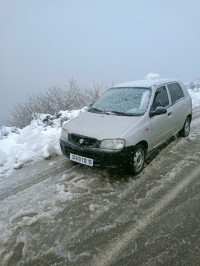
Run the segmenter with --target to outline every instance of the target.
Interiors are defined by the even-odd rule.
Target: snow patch
[[[14,169],[18,169],[22,168],[25,164],[39,160],[43,159],[47,159],[51,157],[56,155],[61,154],[59,140],[61,130],[61,126],[82,112],[83,112],[88,108],[83,108],[79,110],[69,111],[61,111],[56,115],[52,116],[47,114],[35,114],[35,119],[31,123],[31,124],[22,129],[3,127],[0,130],[0,177],[6,174],[9,175]]]
[[[188,91],[190,95],[191,99],[192,97],[192,102],[193,108],[198,107],[200,106],[200,88],[195,88],[193,89],[188,89]]]
[[[160,77],[160,75],[158,74],[154,74],[156,73],[149,72],[145,77],[145,79],[156,79]]]
[[[66,193],[66,189],[64,185],[63,184],[61,185],[57,184],[56,186],[56,190],[58,193],[58,199],[59,199],[61,203],[65,203],[66,201],[71,200],[73,199],[73,195],[72,193],[68,191]]]

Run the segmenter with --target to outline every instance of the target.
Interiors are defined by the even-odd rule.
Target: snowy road
[[[62,156],[58,156],[49,160],[44,160],[28,165],[9,176],[0,180],[0,265],[154,265],[200,265],[200,209],[199,205],[200,193],[200,109],[195,109],[193,115],[194,117],[190,136],[186,138],[171,139],[160,148],[149,155],[146,167],[142,173],[136,177],[115,175],[103,170],[94,169],[73,163]]]

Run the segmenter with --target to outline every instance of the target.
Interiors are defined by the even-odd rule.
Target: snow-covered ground
[[[50,157],[60,154],[59,139],[61,127],[62,125],[79,114],[80,112],[84,112],[86,109],[86,107],[80,110],[68,111],[60,111],[57,115],[53,116],[46,114],[38,114],[31,124],[22,129],[7,127],[2,127],[0,131],[0,177],[10,174],[14,169],[18,169],[22,168],[25,164],[34,162],[43,159],[47,159]],[[188,89],[189,92],[192,99],[193,108],[200,106],[200,88],[195,88],[193,89]]]
[[[195,88],[193,89],[188,89],[190,95],[192,99],[192,102],[193,108],[198,107],[200,106],[200,88]]]
[[[143,172],[136,179],[129,175],[120,175],[74,163],[61,156],[54,157],[49,160],[39,160],[33,164],[29,164],[5,178],[0,178],[0,265],[4,266],[11,265],[96,265],[200,265],[199,214],[199,203],[200,195],[199,176],[200,134],[199,130],[200,108],[196,108],[193,115],[194,120],[189,137],[170,140],[160,148],[158,157],[156,151],[152,153]],[[124,257],[125,263],[120,262]]]
[[[10,174],[14,169],[18,169],[22,168],[25,164],[37,161],[41,159],[47,159],[50,157],[60,154],[59,139],[61,128],[62,125],[82,112],[83,112],[87,109],[83,107],[83,109],[71,111],[60,111],[57,115],[53,116],[48,114],[38,114],[31,124],[22,129],[20,129],[13,127],[2,127],[0,131],[0,177],[6,174]]]

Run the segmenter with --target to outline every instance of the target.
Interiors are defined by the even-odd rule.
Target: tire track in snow
[[[140,223],[132,228],[132,224],[126,231],[123,235],[120,235],[116,241],[112,242],[112,244],[107,247],[105,252],[97,257],[92,261],[92,265],[104,266],[109,265],[114,262],[115,258],[116,257],[117,257],[119,253],[123,252],[123,251],[131,241],[133,242],[139,235],[142,231],[143,231],[152,223],[153,219],[157,217],[173,200],[177,198],[180,193],[191,183],[197,178],[199,178],[200,166],[197,166],[190,175],[189,177],[187,176],[173,188],[164,195],[157,204],[153,205],[148,211],[145,215],[140,218]]]
[[[59,168],[54,166],[49,168],[48,167],[48,171],[45,171],[39,174],[33,172],[31,175],[29,174],[28,178],[23,178],[21,181],[23,182],[15,182],[16,180],[8,185],[10,186],[8,187],[4,186],[4,189],[1,190],[0,195],[0,201],[4,200],[9,197],[15,195],[20,192],[29,188],[39,183],[44,181],[46,179],[50,178],[50,177],[59,175],[67,171],[73,171],[73,169],[79,167],[79,165],[72,166],[71,165],[69,169],[66,169],[66,165],[65,164],[61,165],[61,162],[63,162],[63,158],[55,158],[59,160],[60,161],[61,160],[59,167]],[[38,163],[33,164],[36,166],[37,164]],[[12,174],[12,178],[14,175],[15,174]],[[24,171],[25,168],[21,170]],[[4,181],[3,179],[2,183]],[[22,176],[21,172],[20,173]]]

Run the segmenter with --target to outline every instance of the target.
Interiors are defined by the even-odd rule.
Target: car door
[[[172,105],[172,112],[171,110],[172,116],[172,134],[176,133],[182,128],[188,113],[188,110],[187,103],[185,100],[184,94],[182,89],[180,85],[177,83],[169,83],[171,84],[167,84],[167,88],[168,88],[171,99]]]
[[[164,107],[167,109],[167,113],[159,115],[154,115],[154,116],[150,118],[150,134],[151,142],[149,146],[152,148],[156,146],[162,142],[170,137],[172,133],[172,129],[171,128],[172,124],[170,104],[171,104],[168,92],[165,86],[164,85],[156,89],[152,106],[151,107],[151,111],[155,111],[157,107]]]

